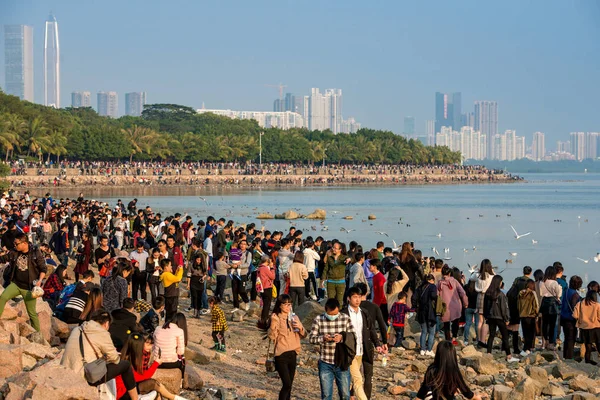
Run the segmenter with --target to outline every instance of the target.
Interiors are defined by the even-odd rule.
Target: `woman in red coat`
[[[92,249],[92,245],[89,233],[84,232],[82,236],[82,244],[79,245],[76,256],[77,260],[74,270],[76,283],[77,281],[78,283],[80,275],[89,269],[90,260],[91,256]]]

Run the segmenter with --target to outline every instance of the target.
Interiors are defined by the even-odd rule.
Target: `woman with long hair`
[[[288,271],[290,279],[290,286],[289,293],[292,299],[293,307],[296,307],[303,304],[305,300],[305,281],[308,277],[308,272],[306,267],[304,264],[304,254],[300,251],[296,251],[294,255],[293,261]]]
[[[539,308],[539,304],[535,289],[536,286],[533,280],[529,279],[526,284],[526,287],[520,291],[517,304],[518,306],[519,316],[524,338],[523,350],[521,351],[520,355],[524,357],[528,356],[534,348],[534,343],[536,332],[536,321],[538,317]]]
[[[433,363],[428,367],[422,384],[417,394],[417,399],[428,399],[435,400],[444,399],[449,400],[454,399],[456,394],[460,392],[465,399],[481,400],[481,396],[472,392],[466,382],[460,370],[454,345],[448,341],[443,341],[438,344]]]
[[[137,332],[130,334],[120,354],[121,360],[125,360],[130,362],[132,367],[135,381],[140,394],[144,394],[156,391],[162,398],[172,400],[185,400],[183,397],[173,394],[166,389],[164,385],[152,378],[156,371],[162,363],[162,359],[155,359],[152,364],[149,363],[153,344],[153,338],[147,335]],[[116,378],[117,394],[119,400],[126,392],[126,388],[122,379],[120,376]]]
[[[435,283],[435,279],[432,274],[428,274],[419,288],[413,293],[412,300],[413,307],[416,311],[416,321],[421,325],[420,348],[421,346],[420,355],[424,355],[433,356],[434,354],[432,350],[435,338],[435,334],[437,322],[436,309],[435,309],[438,293]]]
[[[188,280],[187,287],[190,291],[191,303],[191,307],[194,311],[193,318],[200,318],[202,308],[201,303],[202,297],[204,290],[205,281],[207,278],[207,268],[205,264],[205,259],[202,253],[196,252],[192,258],[190,266],[187,273]]]
[[[187,329],[187,324],[185,314],[178,312],[165,322],[161,328],[157,328],[154,333],[154,343],[152,353],[155,360],[159,359],[163,361],[159,368],[164,369],[180,369],[183,377],[185,369],[184,356],[188,338]]]
[[[506,354],[506,360],[509,362],[519,362],[517,358],[512,357],[509,342],[509,336],[507,326],[510,319],[507,296],[502,292],[503,284],[503,278],[498,275],[494,275],[492,280],[484,296],[484,316],[489,327],[489,336],[487,340],[487,353],[491,354],[494,340],[496,335],[496,327],[500,331],[502,339],[502,347]]]
[[[103,305],[104,309],[110,313],[115,310],[122,308],[123,300],[128,297],[128,284],[127,277],[132,273],[133,268],[130,262],[126,260],[118,261],[111,271],[111,276],[104,280],[101,285],[104,301]]]
[[[593,290],[588,290],[584,300],[578,303],[573,312],[573,316],[577,321],[577,326],[581,331],[585,347],[585,353],[584,358],[586,363],[597,365],[595,361],[591,360],[592,345],[595,344],[598,350],[600,347],[600,305],[597,300],[597,292]]]
[[[43,287],[44,292],[43,299],[49,303],[53,310],[58,299],[62,290],[63,290],[66,285],[65,279],[67,271],[67,267],[61,263],[52,274],[48,278],[44,284]]]
[[[563,348],[563,359],[573,359],[574,355],[574,346],[577,335],[576,321],[573,315],[574,310],[581,298],[578,292],[581,288],[583,282],[580,276],[575,275],[570,278],[568,289],[564,295],[562,305],[561,303],[560,323],[563,328],[564,339]]]
[[[76,258],[77,262],[74,268],[75,280],[78,283],[80,275],[89,269],[89,265],[92,252],[92,245],[91,236],[89,232],[84,232],[82,236],[82,243],[78,246],[77,251]]]
[[[94,287],[96,288],[91,289],[87,298],[85,306],[79,317],[81,322],[89,320],[90,316],[93,312],[101,309],[103,304],[103,297],[102,290],[98,287]]]
[[[475,290],[477,293],[477,298],[476,311],[479,316],[477,325],[478,337],[478,347],[488,347],[485,342],[488,332],[488,327],[485,323],[484,313],[483,310],[485,294],[491,283],[494,273],[492,263],[488,258],[481,261],[479,272],[474,275],[471,279],[475,279]]]
[[[539,283],[539,290],[541,298],[540,307],[540,312],[542,315],[542,329],[543,347],[550,350],[555,350],[556,336],[556,325],[558,316],[560,312],[562,293],[562,288],[556,280],[556,270],[552,265],[546,268],[543,281]]]
[[[296,367],[297,356],[301,350],[301,345],[300,340],[308,335],[298,317],[292,314],[292,301],[290,295],[282,294],[277,299],[272,312],[268,332],[269,339],[274,342],[274,355],[275,367],[282,381],[282,388],[279,394],[278,400],[289,400],[291,397],[291,393]]]

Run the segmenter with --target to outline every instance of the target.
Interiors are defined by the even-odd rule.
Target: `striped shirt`
[[[347,314],[339,313],[337,319],[331,321],[323,314],[317,316],[313,322],[309,338],[311,344],[320,344],[320,360],[329,364],[335,364],[335,357],[336,341],[327,342],[323,339],[325,335],[333,335],[344,332],[351,333],[355,333],[350,317]]]

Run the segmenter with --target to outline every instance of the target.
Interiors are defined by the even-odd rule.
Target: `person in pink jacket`
[[[273,262],[270,256],[264,255],[261,259],[261,263],[257,272],[257,280],[260,280],[261,290],[258,290],[261,294],[263,306],[261,314],[261,319],[259,323],[262,326],[266,326],[269,316],[270,308],[273,297],[273,282],[275,279],[275,270]]]
[[[459,320],[462,313],[462,309],[468,305],[468,299],[462,286],[452,275],[452,269],[446,265],[442,269],[442,279],[437,283],[438,294],[446,305],[446,312],[440,317],[443,324],[443,329],[446,340],[451,340],[454,345],[458,344],[456,339],[458,334],[459,324]]]

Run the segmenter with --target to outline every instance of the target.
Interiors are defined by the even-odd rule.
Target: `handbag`
[[[271,341],[269,338],[269,342],[267,350],[265,365],[266,371],[267,373],[276,371],[275,370],[275,362],[273,358],[269,358],[270,352],[270,347]],[[275,340],[274,350],[275,352],[276,343],[277,343]]]
[[[89,384],[94,384],[100,381],[104,378],[106,380],[107,369],[106,360],[99,356],[95,348],[82,328],[80,328],[80,332],[81,331],[79,340],[80,350],[82,357],[85,377]],[[94,362],[88,363],[85,360],[83,341],[83,336],[85,336],[88,342],[92,348],[97,358]]]
[[[551,315],[556,315],[560,314],[560,305],[561,305],[560,301],[557,297],[553,296],[554,297],[543,297],[540,308],[540,313],[545,313]],[[546,282],[543,282],[544,285],[548,291],[548,292],[552,293],[548,288]]]

